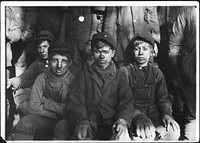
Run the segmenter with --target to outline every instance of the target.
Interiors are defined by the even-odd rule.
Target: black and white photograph
[[[93,142],[199,142],[199,2],[195,1],[1,1],[1,60],[0,65],[1,69],[0,120],[0,132],[1,140],[7,142],[23,141],[28,142],[78,142],[82,141]]]

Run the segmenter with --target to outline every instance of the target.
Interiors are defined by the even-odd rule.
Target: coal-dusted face
[[[64,75],[68,70],[70,65],[71,65],[71,61],[67,55],[53,54],[55,55],[51,56],[50,61],[50,68],[53,72],[55,75],[60,76]]]
[[[136,62],[141,66],[146,66],[148,63],[149,59],[152,54],[152,46],[148,43],[140,40],[136,40],[134,43],[133,48],[132,47],[134,56]]]
[[[46,40],[42,41],[38,46],[37,44],[37,50],[39,54],[42,59],[47,59],[48,57],[48,50],[50,46],[50,43]]]
[[[96,47],[93,49],[94,59],[95,64],[100,67],[105,69],[110,63],[115,54],[115,50],[112,50],[110,46],[108,45],[104,45],[106,46],[100,47],[101,48]]]

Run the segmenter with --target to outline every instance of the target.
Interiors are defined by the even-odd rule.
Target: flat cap
[[[51,42],[54,42],[55,41],[55,37],[51,32],[47,30],[42,30],[44,31],[40,31],[36,36],[36,40],[47,40]]]
[[[135,34],[135,36],[131,39],[130,44],[130,45],[135,44],[133,43],[137,40],[141,40],[150,44],[154,47],[155,41],[151,35],[152,34],[146,33],[141,33],[143,32]]]
[[[106,43],[110,45],[112,49],[116,50],[117,42],[113,36],[106,32],[101,32],[103,33],[97,33],[93,35],[91,43],[92,47],[94,46],[95,41],[99,40]]]
[[[58,54],[56,53],[61,54],[67,54],[72,58],[73,58],[73,54],[72,50],[68,45],[66,42],[61,41],[57,41],[49,47],[49,52],[48,50],[49,55]]]

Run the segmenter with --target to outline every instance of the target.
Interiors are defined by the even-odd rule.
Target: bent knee
[[[28,116],[25,116],[21,118],[16,126],[15,131],[18,132],[22,132],[31,133],[35,132],[35,126],[36,128],[35,123],[35,122],[34,118],[30,115],[26,115]]]

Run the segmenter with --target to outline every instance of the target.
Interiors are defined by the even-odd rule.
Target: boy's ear
[[[116,50],[112,50],[113,58],[116,52]]]

